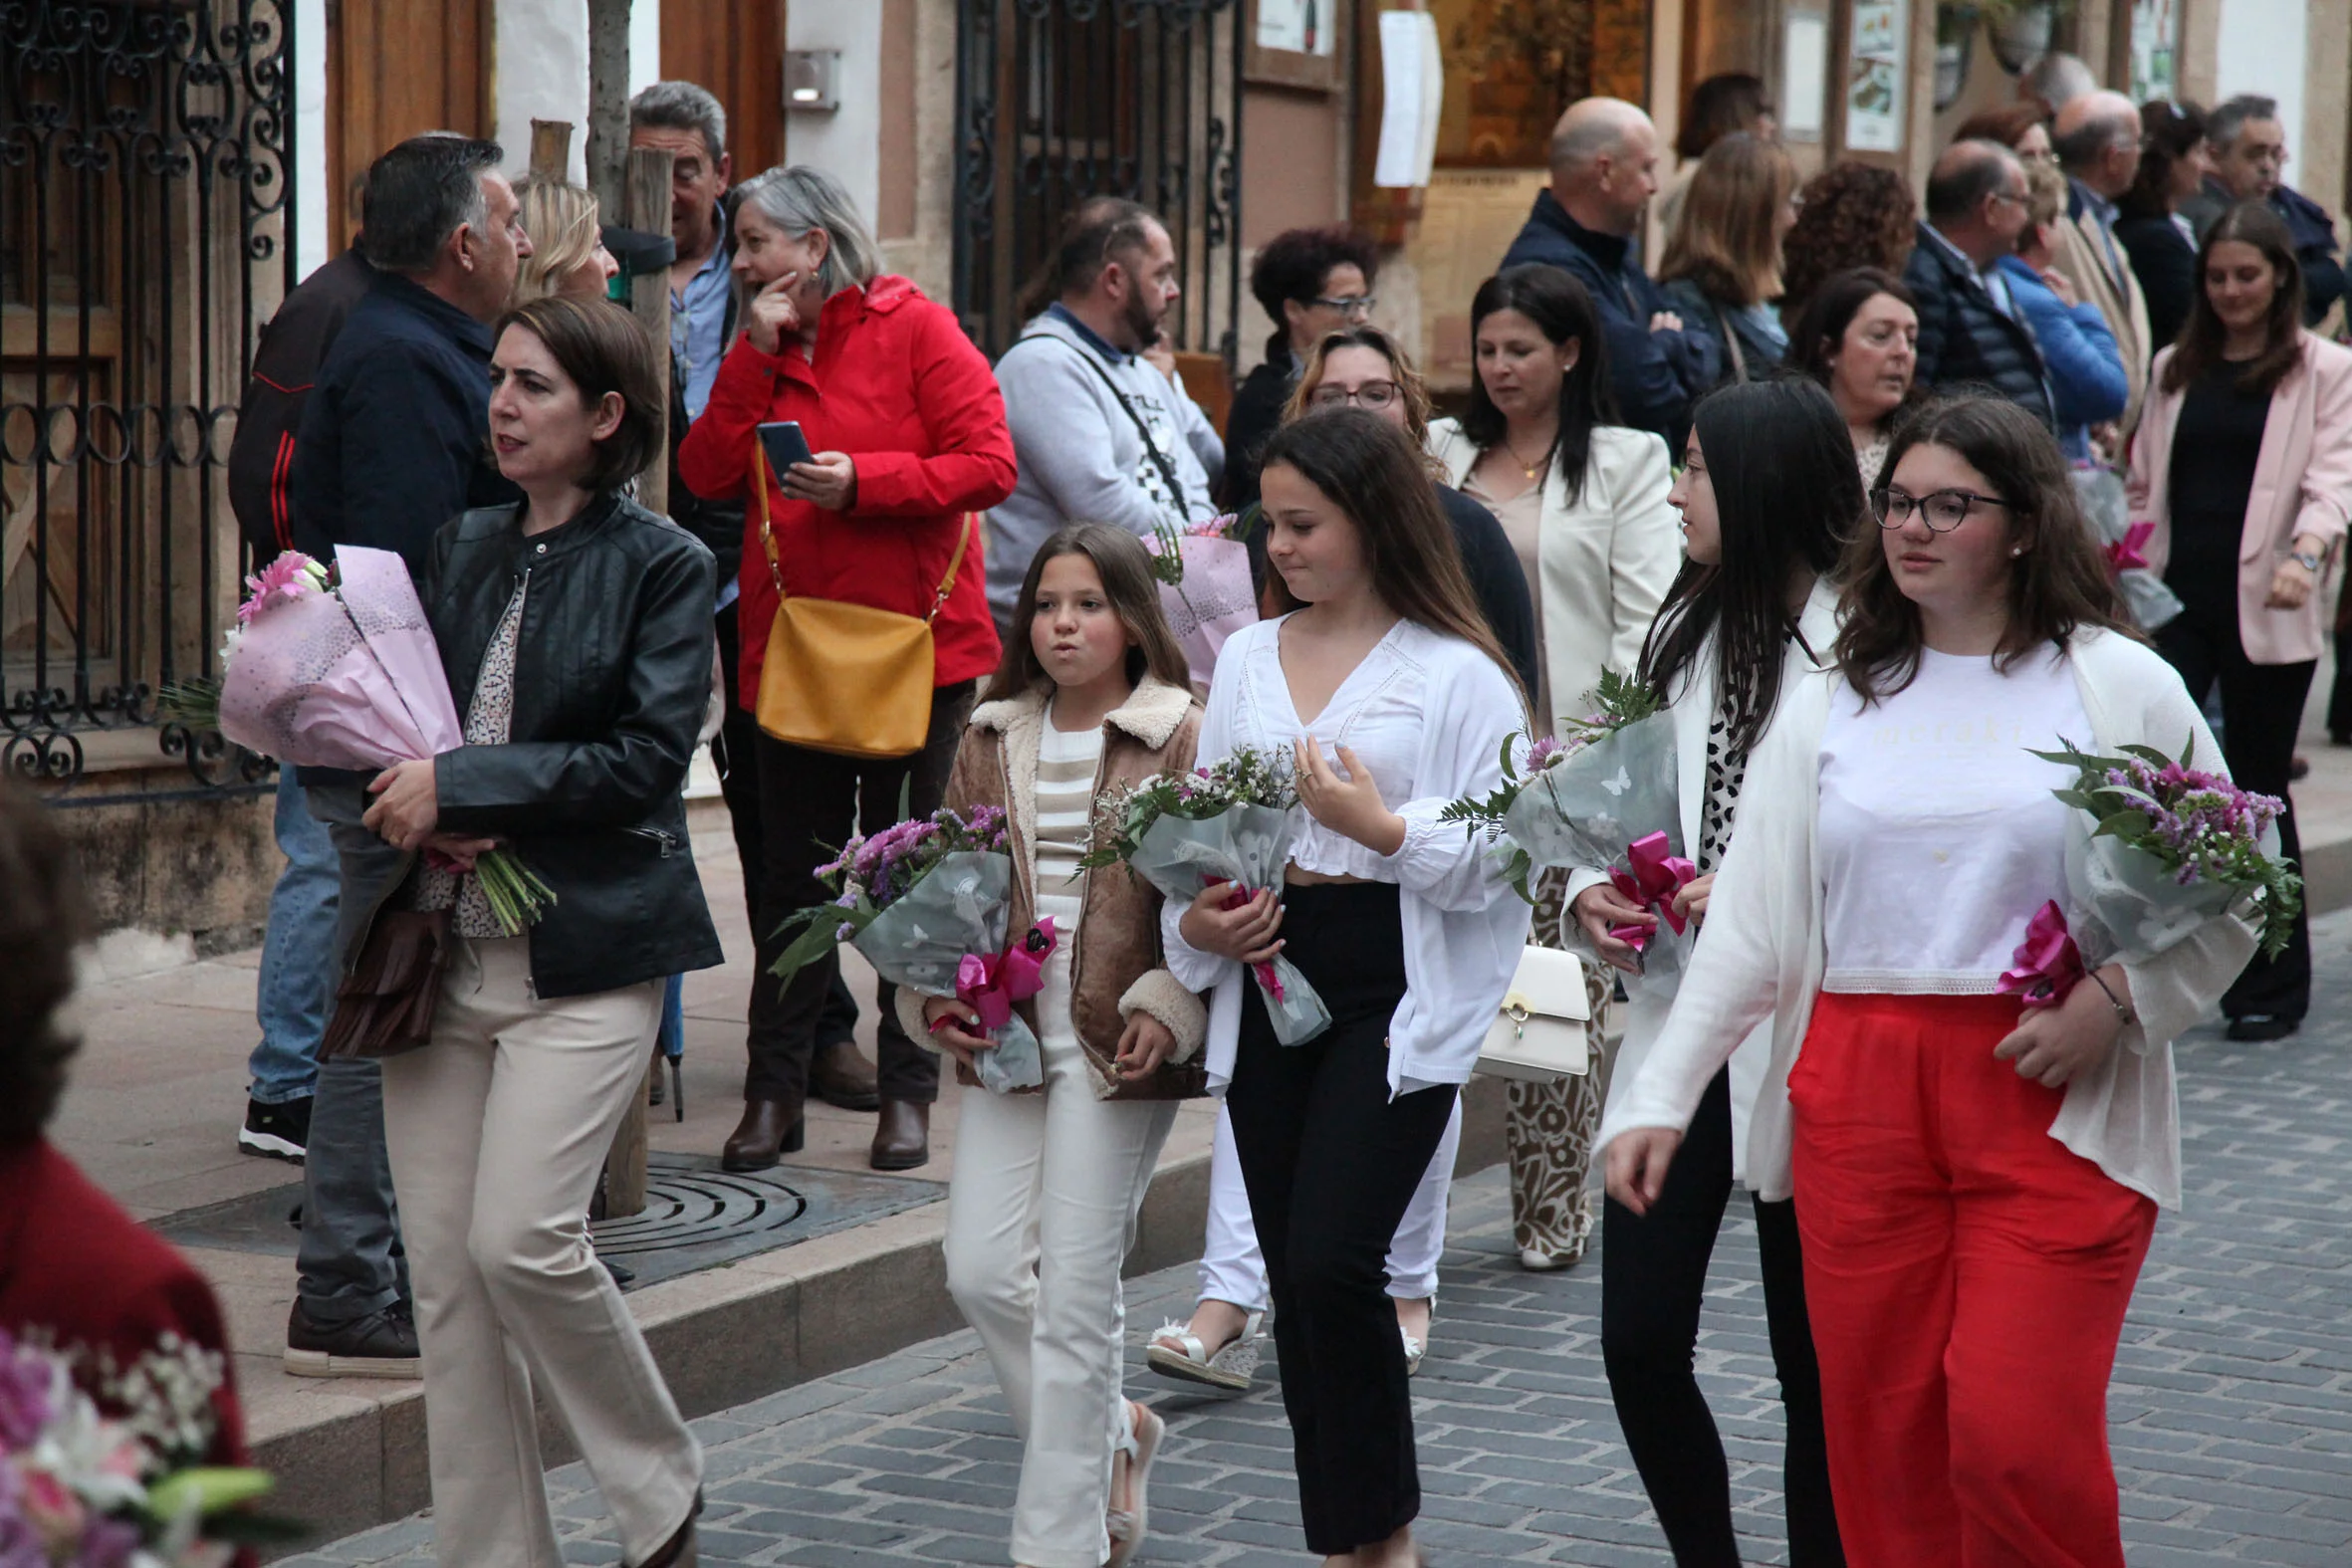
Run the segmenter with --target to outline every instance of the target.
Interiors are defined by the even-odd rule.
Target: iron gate
[[[1141,202],[1160,214],[1175,244],[1184,294],[1168,323],[1178,347],[1220,353],[1233,364],[1242,287],[1238,168],[1245,0],[959,0],[954,301],[968,332],[993,356],[1009,346],[1023,320],[1024,300],[1050,257],[1065,215],[1089,196],[1112,193]]]
[[[235,592],[241,547],[225,501],[225,460],[258,324],[292,286],[293,0],[131,0],[114,3],[12,0],[0,6],[0,429],[2,543],[0,549],[0,765],[20,775],[64,779],[83,771],[88,733],[152,725],[154,691],[179,676],[212,674],[224,613]],[[235,761],[176,727],[164,727],[161,746],[210,783]]]

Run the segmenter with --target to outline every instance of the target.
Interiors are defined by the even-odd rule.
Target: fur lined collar
[[[1188,713],[1194,697],[1188,688],[1175,686],[1147,673],[1126,702],[1106,716],[1106,723],[1155,751],[1167,744]],[[1022,720],[1043,720],[1051,686],[1041,684],[1018,696],[981,704],[972,712],[971,727],[1006,735]]]

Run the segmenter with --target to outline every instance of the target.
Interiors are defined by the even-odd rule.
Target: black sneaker
[[[2226,1030],[2226,1038],[2234,1041],[2273,1041],[2287,1037],[2298,1030],[2301,1018],[2273,1014],[2249,1013],[2231,1018]]]
[[[279,1104],[269,1104],[249,1098],[248,1113],[238,1136],[240,1153],[283,1160],[300,1165],[305,1161],[314,1098],[308,1095]]]
[[[413,1321],[397,1305],[339,1326],[315,1324],[298,1298],[290,1313],[284,1368],[289,1375],[312,1377],[360,1377],[411,1381],[420,1377],[418,1339]]]

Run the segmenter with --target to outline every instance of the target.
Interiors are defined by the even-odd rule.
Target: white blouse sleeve
[[[1234,636],[1221,650],[1196,742],[1195,766],[1205,768],[1227,757],[1234,749],[1234,714],[1246,639],[1254,635],[1254,627]],[[1220,982],[1239,973],[1238,962],[1194,948],[1181,935],[1179,923],[1191,904],[1169,897],[1161,901],[1160,920],[1165,967],[1185,990],[1204,995]]]
[[[1468,644],[1450,644],[1448,669],[1431,683],[1416,797],[1392,807],[1407,825],[1404,843],[1388,859],[1401,889],[1446,912],[1474,912],[1491,906],[1499,896],[1513,896],[1488,837],[1459,822],[1440,821],[1441,812],[1458,797],[1486,794],[1502,784],[1501,748],[1505,737],[1527,726],[1526,714],[1511,681],[1486,653]]]

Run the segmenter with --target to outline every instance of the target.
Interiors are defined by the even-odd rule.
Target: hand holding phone
[[[789,487],[789,473],[794,465],[814,462],[814,454],[798,420],[763,422],[756,428],[770,468],[779,483]]]

